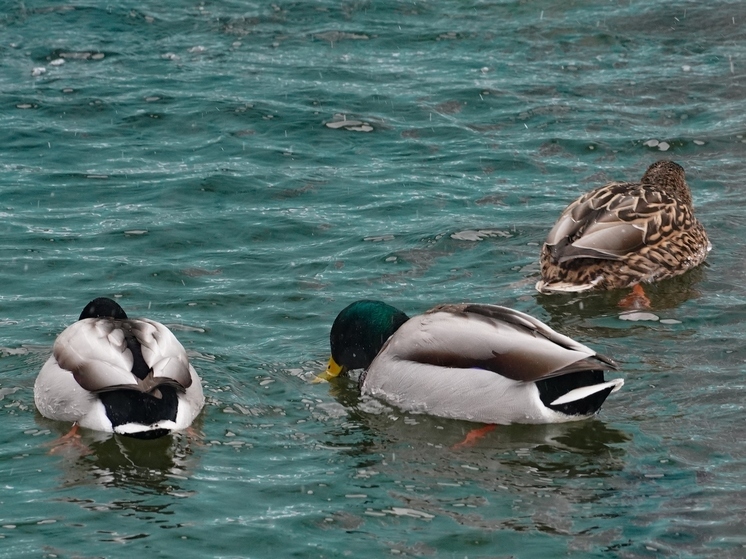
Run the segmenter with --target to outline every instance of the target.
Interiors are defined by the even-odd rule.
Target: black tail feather
[[[568,415],[588,416],[596,413],[615,387],[611,386],[582,399],[553,406],[552,402],[571,391],[577,388],[605,383],[603,371],[586,370],[546,379],[536,382],[542,404],[555,411]]]

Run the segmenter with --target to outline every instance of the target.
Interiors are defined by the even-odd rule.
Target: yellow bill
[[[346,370],[341,365],[337,364],[333,358],[330,358],[328,365],[326,370],[318,375],[313,379],[312,383],[318,383],[331,380],[331,379],[335,378]]]

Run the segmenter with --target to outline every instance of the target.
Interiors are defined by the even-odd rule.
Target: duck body
[[[170,330],[158,322],[143,318],[129,319],[118,304],[102,297],[89,303],[78,321],[66,328],[56,339],[52,354],[40,371],[34,386],[35,403],[41,414],[49,419],[73,422],[85,428],[142,438],[154,438],[188,428],[204,406],[204,397],[199,377],[189,362],[185,350]],[[87,311],[91,306],[100,312],[92,314]]]
[[[711,247],[704,228],[694,215],[691,197],[682,166],[666,160],[652,164],[639,183],[613,182],[584,194],[566,208],[548,235],[540,255],[541,279],[535,287],[541,292],[576,292],[594,289],[612,289],[629,287],[639,283],[651,283],[682,274],[703,263]]]
[[[584,419],[595,414],[608,396],[623,385],[623,379],[604,381],[604,370],[617,369],[614,362],[566,336],[558,333],[540,321],[524,313],[495,305],[462,304],[440,306],[406,321],[393,331],[360,377],[361,393],[375,397],[404,410],[457,419],[486,423],[554,423]],[[337,363],[333,352],[328,373]],[[341,370],[348,368],[340,362]]]

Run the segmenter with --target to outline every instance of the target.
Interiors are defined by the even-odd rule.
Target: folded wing
[[[562,263],[579,258],[621,260],[645,246],[659,241],[661,236],[674,230],[677,221],[675,200],[665,193],[649,185],[638,183],[611,183],[581,197],[566,208],[547,237],[546,245],[554,262]]]
[[[123,388],[147,392],[160,384],[175,384],[185,389],[191,385],[188,359],[183,347],[172,333],[162,324],[145,319],[129,320],[118,320],[107,318],[90,318],[75,322],[64,331],[55,342],[53,350],[54,356],[61,368],[71,372],[79,385],[90,392],[98,392]],[[141,352],[147,374],[143,379],[132,373],[137,356],[133,354],[132,347]]]
[[[536,319],[518,311],[494,305],[446,305],[434,309],[407,322],[387,344],[382,351],[387,351],[401,359],[443,367],[466,369],[472,368],[489,370],[516,381],[530,382],[578,371],[616,369],[615,363],[607,357],[597,354],[591,349],[555,331]]]

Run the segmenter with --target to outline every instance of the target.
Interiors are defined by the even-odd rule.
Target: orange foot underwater
[[[496,428],[496,424],[488,424],[479,428],[473,429],[466,434],[464,440],[450,447],[455,450],[456,449],[468,448],[473,446],[480,440]]]
[[[48,454],[55,454],[68,451],[71,449],[75,449],[83,455],[88,455],[91,451],[81,440],[81,436],[78,431],[80,429],[78,424],[74,423],[72,428],[68,433],[52,442],[50,445],[52,447]]]
[[[618,306],[629,310],[637,310],[650,309],[651,303],[648,297],[647,297],[641,284],[637,283],[632,288],[632,293],[621,300],[618,304]]]

